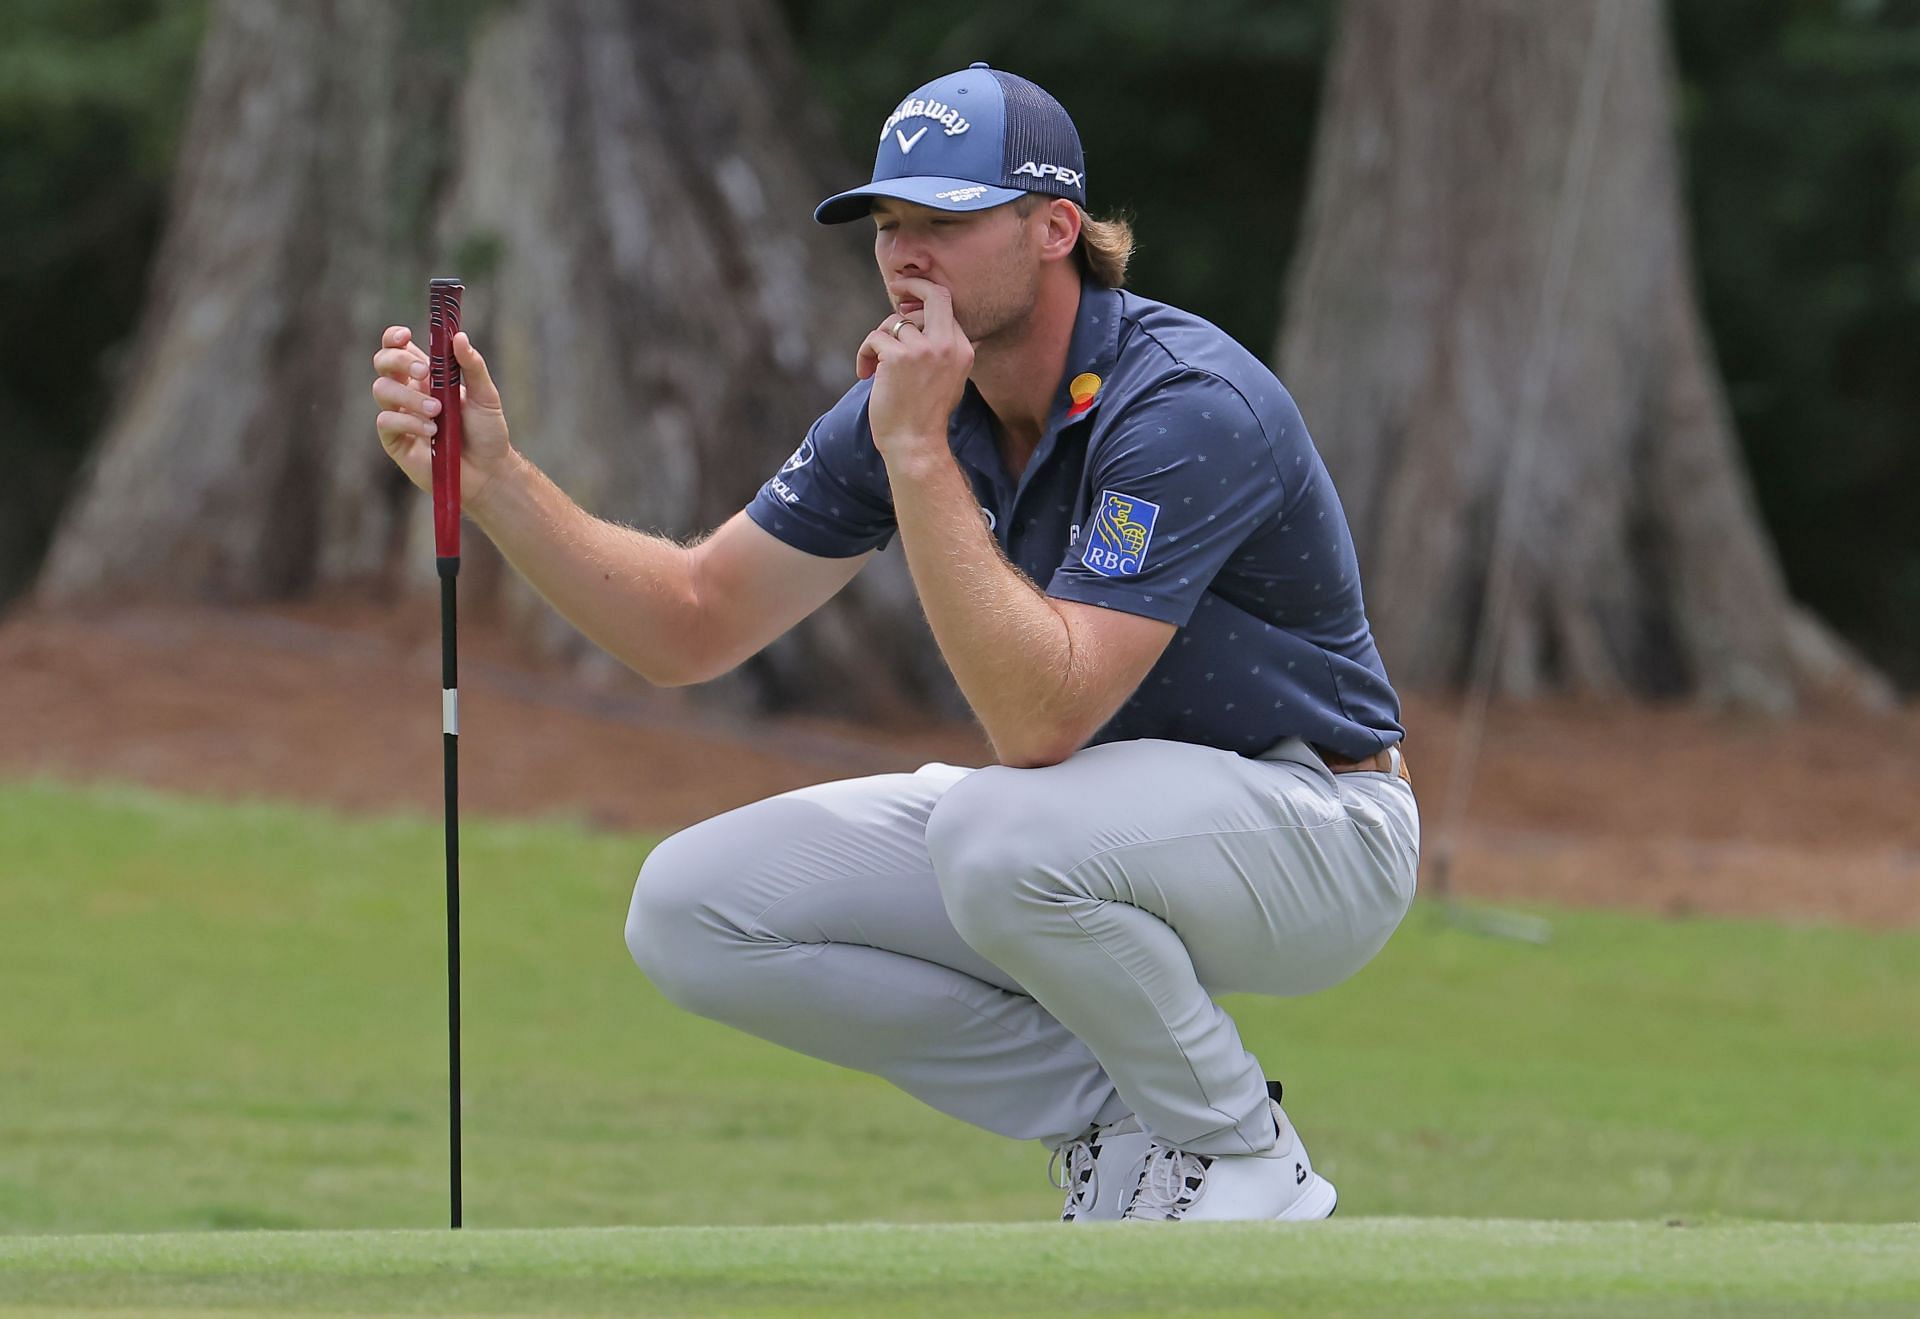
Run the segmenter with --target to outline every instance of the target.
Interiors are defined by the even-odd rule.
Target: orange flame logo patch
[[[1068,387],[1072,404],[1066,415],[1068,420],[1076,419],[1088,411],[1096,399],[1102,384],[1101,378],[1094,373],[1082,373],[1071,380]]]

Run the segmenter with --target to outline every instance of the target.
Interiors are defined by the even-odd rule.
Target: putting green
[[[1342,1314],[1353,1316],[1530,1315],[1910,1315],[1920,1303],[1920,1227],[1727,1223],[1677,1228],[1651,1224],[1377,1219],[1311,1225],[1101,1226],[1000,1225],[614,1229],[510,1232],[266,1233],[0,1239],[0,1313],[162,1312],[527,1314],[619,1313],[661,1316],[1102,1316]]]
[[[1306,1000],[1232,999],[1249,1046],[1288,1084],[1288,1108],[1342,1198],[1328,1225],[1062,1229],[1041,1152],[943,1119],[878,1080],[805,1059],[671,1008],[634,970],[619,939],[628,892],[649,840],[550,824],[471,821],[465,830],[467,1232],[297,1230],[434,1228],[445,1213],[443,921],[439,824],[41,784],[0,784],[0,1000],[29,1009],[0,1014],[0,1309],[7,1313],[643,1313],[665,1315],[1591,1315],[1920,1314],[1915,1187],[1920,1185],[1920,1056],[1910,1033],[1920,978],[1920,934],[1535,909],[1554,925],[1545,947],[1486,939],[1417,910],[1377,962],[1348,984]]]

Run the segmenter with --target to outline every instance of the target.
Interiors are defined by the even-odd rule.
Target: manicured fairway
[[[1261,1229],[1061,1235],[1043,1153],[942,1119],[879,1081],[798,1057],[672,1009],[631,966],[620,938],[627,896],[648,841],[555,824],[470,823],[467,829],[467,1214],[469,1229],[636,1225],[668,1231],[79,1236],[223,1229],[430,1229],[445,1222],[444,1021],[440,833],[431,819],[355,820],[287,807],[218,805],[124,790],[9,784],[0,798],[0,1298],[15,1306],[537,1312],[573,1309],[679,1314],[1277,1313],[1311,1301],[1328,1314],[1917,1313],[1915,1229],[1883,1226],[1920,1217],[1919,934],[1555,911],[1546,947],[1486,940],[1417,911],[1379,960],[1348,985],[1305,1001],[1233,1000],[1249,1044],[1288,1086],[1288,1108],[1341,1194],[1341,1216],[1319,1234]],[[679,1225],[831,1224],[867,1226],[745,1231]]]
[[[214,1234],[145,1237],[0,1239],[0,1314],[105,1312],[616,1313],[662,1316],[922,1316],[1399,1315],[1909,1315],[1920,1301],[1920,1228],[1752,1224],[1673,1229],[1658,1225],[1378,1219],[1305,1226],[1227,1225],[1209,1227],[1005,1225],[616,1229],[529,1232]]]

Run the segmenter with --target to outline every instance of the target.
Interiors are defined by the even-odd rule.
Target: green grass
[[[440,830],[432,819],[352,820],[291,807],[214,805],[131,790],[0,784],[0,1235],[0,1301],[90,1307],[606,1310],[641,1294],[650,1313],[800,1313],[997,1313],[1032,1312],[1165,1313],[1195,1280],[1214,1309],[1284,1310],[1275,1289],[1364,1313],[1423,1313],[1414,1302],[1531,1315],[1646,1297],[1650,1313],[1764,1313],[1757,1301],[1878,1305],[1915,1294],[1913,1229],[1785,1228],[1734,1220],[1884,1224],[1920,1215],[1919,934],[1558,911],[1547,947],[1485,940],[1418,910],[1376,963],[1347,985],[1306,1000],[1233,1000],[1249,1044],[1288,1085],[1288,1108],[1341,1193],[1341,1219],[1316,1236],[1233,1229],[1193,1236],[1060,1237],[1041,1152],[944,1120],[876,1080],[804,1059],[670,1008],[630,964],[620,937],[627,896],[648,842],[559,824],[468,823],[464,833],[467,1217],[470,1228],[674,1226],[640,1233],[274,1234],[61,1239],[23,1234],[432,1227],[445,1221],[444,989]],[[841,1224],[865,1228],[691,1232],[676,1225]],[[1000,1223],[907,1232],[902,1223]],[[1482,1218],[1635,1223],[1465,1223]]]
[[[1313,1225],[1213,1225],[1198,1227],[1015,1225],[613,1229],[524,1232],[227,1234],[0,1239],[0,1314],[100,1312],[591,1313],[667,1316],[1099,1316],[1336,1314],[1345,1315],[1908,1315],[1920,1297],[1920,1228],[1731,1224],[1684,1230],[1637,1224],[1378,1219]]]

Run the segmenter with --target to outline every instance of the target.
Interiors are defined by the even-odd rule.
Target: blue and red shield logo
[[[1132,575],[1142,570],[1160,509],[1159,505],[1115,491],[1103,491],[1082,556],[1082,563],[1097,574],[1108,577]]]

